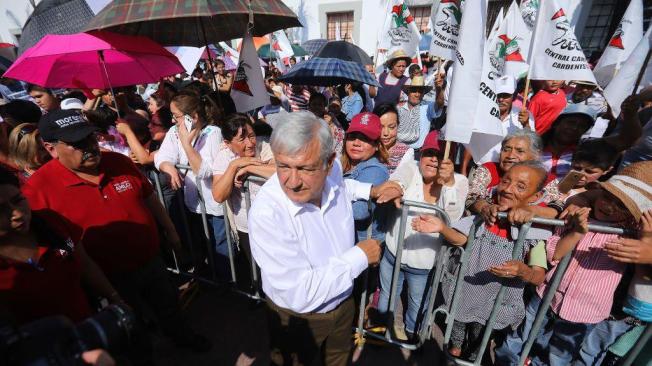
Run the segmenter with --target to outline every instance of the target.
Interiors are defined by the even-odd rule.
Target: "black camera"
[[[120,353],[128,348],[135,322],[131,310],[125,307],[116,305],[110,305],[91,317],[76,325],[67,318],[60,316],[47,317],[22,326],[18,328],[11,326],[0,328],[0,365],[14,366],[85,365],[81,358],[81,354],[86,351],[100,348],[112,353]]]

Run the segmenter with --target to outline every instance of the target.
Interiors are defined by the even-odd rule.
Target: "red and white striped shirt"
[[[595,324],[609,317],[612,305],[614,293],[621,279],[626,268],[626,264],[611,259],[603,248],[607,241],[619,237],[614,234],[593,233],[589,232],[580,240],[575,249],[568,267],[551,302],[551,310],[564,320],[577,323]],[[556,266],[546,273],[545,282],[537,288],[537,292],[540,297],[544,296],[547,288],[556,270],[557,263],[552,261],[556,246],[562,236],[562,228],[557,228],[554,234],[548,239],[546,251],[549,262]]]
[[[542,163],[549,173],[549,177],[555,178],[561,181],[565,176],[571,169],[572,158],[574,153],[576,149],[576,146],[572,146],[559,154],[560,155],[554,155],[550,150],[550,148],[545,148],[541,155],[541,159]]]

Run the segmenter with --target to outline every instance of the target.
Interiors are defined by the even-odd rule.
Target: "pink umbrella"
[[[162,77],[185,72],[177,57],[150,39],[140,36],[129,36],[103,31],[65,35],[48,35],[22,54],[7,71],[3,76],[50,88],[87,88],[110,89],[114,87],[142,84],[159,81]]]

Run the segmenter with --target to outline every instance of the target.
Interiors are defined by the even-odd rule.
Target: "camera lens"
[[[134,317],[130,309],[123,306],[115,305],[110,305],[97,314],[85,320],[76,327],[77,335],[85,350],[101,348],[111,352],[118,352],[126,349],[129,345],[134,325]]]

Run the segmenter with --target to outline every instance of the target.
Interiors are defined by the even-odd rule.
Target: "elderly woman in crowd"
[[[395,105],[390,103],[384,103],[375,106],[373,113],[377,115],[380,119],[382,128],[381,133],[381,142],[388,153],[388,160],[386,165],[390,174],[392,174],[399,164],[406,153],[410,148],[409,146],[397,140],[398,124],[399,124],[398,111]]]
[[[464,211],[464,203],[468,189],[467,178],[453,171],[454,167],[451,159],[442,160],[445,142],[438,139],[439,135],[437,131],[432,131],[427,136],[417,159],[405,159],[390,177],[390,181],[398,182],[404,188],[403,199],[436,205],[445,210],[451,221],[459,221]],[[443,242],[443,238],[438,234],[423,234],[406,227],[397,293],[401,293],[404,280],[408,282],[408,299],[405,323],[405,330],[408,335],[415,333],[417,320],[427,307],[426,298],[428,280]],[[392,275],[396,252],[399,241],[400,211],[395,210],[389,219],[389,228],[386,237],[386,247],[380,265],[380,276],[381,290],[377,310],[382,313],[388,312]],[[427,211],[416,208],[410,208],[408,218],[415,218]]]
[[[9,158],[20,170],[25,179],[29,178],[36,170],[51,159],[50,155],[42,146],[39,136],[39,132],[36,124],[28,123],[24,123],[17,126],[12,131],[9,136]]]
[[[492,204],[496,189],[504,174],[515,164],[524,161],[540,159],[542,144],[541,139],[534,131],[527,129],[521,129],[508,134],[502,141],[500,156],[498,162],[489,162],[477,167],[469,179],[469,191],[465,206],[473,213],[479,214],[492,223],[500,207],[496,204]],[[527,206],[528,216],[515,221],[526,221],[534,215],[544,217],[554,217],[560,212],[558,208],[553,208],[537,205]],[[557,181],[548,178],[544,187],[542,201],[547,203],[560,200],[560,195],[557,188]]]
[[[172,188],[176,190],[183,187],[185,204],[192,213],[192,222],[199,227],[191,232],[197,233],[204,232],[200,229],[201,221],[201,212],[199,194],[204,198],[209,223],[212,230],[211,237],[213,246],[219,255],[216,259],[218,275],[226,276],[228,272],[228,248],[226,243],[225,230],[222,206],[210,198],[212,194],[212,166],[222,141],[221,131],[208,119],[204,102],[201,96],[192,92],[177,94],[170,103],[170,108],[175,125],[168,131],[154,159],[155,167],[160,171],[169,175]],[[195,266],[204,267],[204,256],[195,255]],[[201,253],[205,251],[205,246],[199,244],[203,240],[199,238],[192,243],[197,243],[197,249]],[[177,169],[176,164],[189,165],[191,169]]]
[[[212,168],[213,172],[212,196],[215,201],[221,203],[225,202],[226,215],[228,215],[234,239],[245,252],[248,261],[252,260],[249,244],[245,192],[241,188],[248,175],[253,175],[267,179],[276,172],[276,168],[269,143],[262,140],[258,140],[251,120],[248,116],[240,114],[233,114],[223,123],[221,131],[224,143],[214,160]],[[261,184],[252,182],[250,199],[253,199]]]
[[[373,113],[366,112],[357,115],[353,118],[345,136],[344,149],[341,158],[342,165],[345,178],[376,185],[386,181],[390,177],[384,164],[387,160],[387,152],[380,141],[381,131],[380,119]],[[357,201],[352,204],[358,241],[368,239],[367,229],[372,223],[372,238],[382,241],[383,234],[379,231],[377,218],[372,221],[375,206],[365,201]]]
[[[545,247],[545,240],[552,234],[548,230],[532,228],[525,234],[523,245],[520,249],[516,247],[518,228],[502,221],[491,221],[483,220],[485,224],[478,224],[475,228],[475,239],[465,250],[469,251],[466,272],[460,274],[464,279],[461,289],[455,288],[455,281],[451,281],[442,288],[445,297],[449,302],[453,290],[462,292],[460,306],[454,320],[449,348],[449,353],[456,357],[463,357],[473,360],[478,356],[478,350],[484,328],[492,310],[492,306],[501,287],[505,285],[506,290],[500,310],[495,320],[494,328],[498,330],[517,327],[525,317],[524,290],[527,284],[538,285],[544,281],[547,266]],[[512,165],[504,175],[497,187],[496,203],[504,210],[518,211],[534,204],[540,199],[547,175],[545,168],[537,161],[524,161]],[[465,245],[474,223],[479,223],[481,218],[474,215],[466,217],[449,227],[442,220],[430,215],[422,215],[413,221],[413,228],[419,232],[430,233],[439,233],[451,244],[461,246]]]

